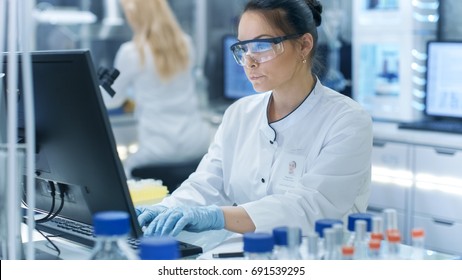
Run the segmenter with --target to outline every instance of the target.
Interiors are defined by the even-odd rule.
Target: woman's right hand
[[[164,206],[160,205],[151,205],[153,206],[143,207],[144,206],[136,207],[135,209],[138,221],[138,222],[142,228],[143,227],[147,226],[160,214],[167,210],[168,208]]]

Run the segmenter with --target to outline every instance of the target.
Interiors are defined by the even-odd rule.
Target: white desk
[[[91,248],[85,247],[81,245],[64,239],[59,237],[50,237],[50,240],[60,249],[60,255],[45,238],[35,230],[32,237],[34,241],[36,259],[48,259],[55,260],[53,259],[74,260],[85,260],[90,258]],[[27,241],[27,225],[22,223],[21,227],[24,249],[25,251],[28,245]]]

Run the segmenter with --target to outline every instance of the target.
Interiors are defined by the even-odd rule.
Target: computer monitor
[[[6,143],[7,139],[6,138],[6,99],[4,94],[3,81],[4,75],[0,70],[0,143]]]
[[[243,67],[237,64],[229,47],[237,41],[236,36],[229,34],[223,35],[222,44],[223,68],[223,97],[227,100],[233,101],[245,96],[251,95],[257,93],[254,89],[252,85],[246,76]]]
[[[66,219],[91,225],[93,213],[101,211],[118,210],[129,212],[131,216],[132,236],[139,237],[142,233],[137,221],[122,165],[117,153],[115,140],[101,94],[89,50],[72,50],[70,51],[32,52],[32,65],[36,128],[36,210],[43,213],[50,211],[53,200],[51,194],[53,188],[59,193],[64,192],[64,205],[58,216]],[[18,142],[24,141],[24,116],[21,79],[21,73],[19,73],[18,118]],[[7,70],[8,59],[5,55],[3,71],[8,76]],[[19,72],[21,72],[22,56],[18,55]],[[56,205],[60,204],[61,198],[56,193]],[[4,85],[7,79],[2,78]]]
[[[426,106],[425,115],[432,117],[462,119],[462,41],[430,41],[427,45],[427,52],[426,97],[425,102]]]

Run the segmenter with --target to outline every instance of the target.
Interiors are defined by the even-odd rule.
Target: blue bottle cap
[[[372,228],[372,217],[374,216],[368,213],[353,213],[348,216],[348,230],[351,231],[355,231],[355,221],[358,220],[365,220],[367,225],[367,231],[370,232]]]
[[[288,245],[288,237],[289,227],[284,226],[282,227],[278,227],[273,229],[273,233],[274,243],[275,245],[286,246]],[[302,233],[300,228],[293,228],[293,230],[297,230],[298,231],[299,241],[298,239],[298,244],[301,244],[302,238]]]
[[[324,229],[327,228],[331,228],[333,225],[334,224],[338,223],[343,225],[343,223],[341,220],[335,219],[320,219],[315,222],[315,230],[318,234],[320,238],[323,238],[324,236]]]
[[[140,242],[139,248],[140,250],[140,260],[176,260],[180,258],[179,245],[177,240],[172,237],[143,237]]]
[[[105,211],[103,212],[98,212],[93,215],[93,227],[95,236],[104,236],[121,235],[125,235],[129,233],[130,229],[130,219],[129,214],[123,211]]]
[[[273,249],[274,244],[274,240],[272,235],[268,233],[245,233],[243,236],[244,246],[244,250],[245,252],[256,253],[260,253],[271,252]]]

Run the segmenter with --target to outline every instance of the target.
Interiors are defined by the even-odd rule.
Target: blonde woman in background
[[[135,112],[138,122],[138,132],[139,150],[128,158],[125,163],[125,169],[128,176],[134,167],[150,164],[176,163],[198,158],[205,154],[210,141],[210,126],[202,117],[199,107],[198,97],[195,91],[195,82],[192,68],[194,64],[191,38],[182,31],[173,13],[165,0],[120,0],[128,22],[133,32],[133,37],[131,41],[122,44],[115,57],[114,67],[120,71],[120,75],[112,85],[117,94],[112,98],[104,94],[105,102],[108,108],[120,107],[132,91],[135,104]]]

